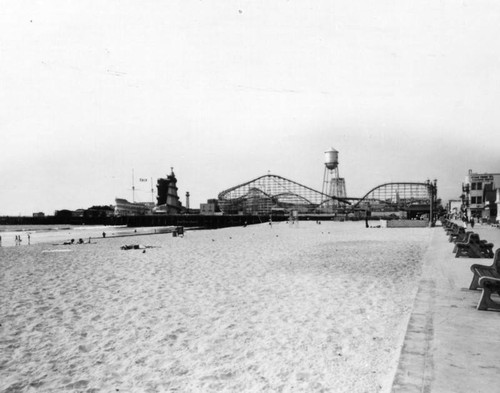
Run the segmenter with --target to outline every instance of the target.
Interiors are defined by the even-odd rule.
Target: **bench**
[[[474,258],[493,258],[493,244],[480,239],[479,235],[475,233],[468,233],[465,241],[455,243],[455,247],[454,249],[456,258],[463,256]]]
[[[482,240],[479,244],[479,248],[481,253],[484,258],[492,258],[494,257],[494,253],[493,250],[494,244],[492,243],[487,242],[486,240]]]
[[[461,245],[466,245],[470,243],[470,237],[475,233],[471,231],[467,231],[460,234],[456,239],[456,241],[454,241],[455,245],[453,251],[453,253],[456,253],[458,249],[459,246],[457,245],[463,246]]]
[[[454,227],[452,226],[458,225],[453,222],[454,221],[449,220],[443,221],[442,225],[445,232],[450,229]]]
[[[455,242],[457,238],[458,237],[462,235],[466,232],[466,230],[464,227],[456,226],[455,226],[452,231],[449,232],[449,242]]]
[[[461,226],[458,230],[458,233],[454,234],[456,233],[451,234],[449,238],[449,242],[457,243],[458,242],[463,242],[467,240],[467,235],[468,233],[472,233],[472,231],[464,231],[466,230],[462,227]]]
[[[446,235],[448,235],[448,236],[455,232],[460,228],[457,224],[453,223],[450,227],[446,228]]]
[[[500,302],[492,301],[491,295],[495,293],[500,295],[500,278],[496,278],[487,276],[479,278],[479,284],[483,290],[479,301],[477,307],[478,310],[486,310],[491,309],[500,311]]]
[[[471,283],[469,287],[470,290],[475,290],[480,288],[479,279],[483,277],[489,277],[496,278],[500,279],[500,247],[495,252],[493,263],[490,266],[478,264],[473,264],[470,268],[473,274],[473,278]]]
[[[473,233],[468,233],[466,238],[463,242],[459,242],[455,243],[454,251],[455,253],[455,258],[461,257],[463,256],[471,258],[482,258],[479,249],[479,235]]]

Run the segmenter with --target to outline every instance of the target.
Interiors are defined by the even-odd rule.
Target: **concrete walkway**
[[[480,259],[456,258],[452,252],[454,244],[450,243],[442,227],[428,229],[433,231],[430,247],[424,257],[422,275],[406,334],[392,390],[398,393],[408,392],[465,393],[500,392],[500,311],[480,311],[475,309],[482,291],[468,291],[472,276],[469,266],[475,263],[490,265],[494,259]],[[481,238],[495,244],[494,251],[500,246],[500,229],[487,226],[475,226],[472,230],[479,234]]]

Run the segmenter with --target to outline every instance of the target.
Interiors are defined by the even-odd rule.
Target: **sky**
[[[339,151],[339,173],[344,177],[348,196],[361,197],[378,184],[396,181],[421,181],[437,179],[439,199],[458,199],[467,171],[500,173],[500,45],[500,1],[420,0],[314,0],[257,0],[81,1],[56,0],[46,1],[0,0],[0,215],[19,215],[113,204],[116,196],[132,200],[132,171],[135,179],[135,201],[151,201],[150,183],[139,182],[139,178],[155,179],[168,175],[173,167],[181,200],[185,206],[185,192],[190,191],[190,207],[196,207],[226,189],[272,172],[320,191],[323,185],[324,152],[332,146]]]

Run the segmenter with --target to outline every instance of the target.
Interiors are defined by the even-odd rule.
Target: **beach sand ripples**
[[[296,227],[284,224],[188,232],[183,239],[160,235],[141,237],[141,243],[158,246],[144,253],[140,250],[121,251],[121,239],[105,239],[95,245],[67,246],[72,252],[50,253],[41,252],[55,247],[43,244],[1,250],[0,392],[43,392],[66,391],[93,392],[263,392],[371,392],[388,391],[420,274],[422,256],[427,247],[429,236],[427,229],[364,229],[360,223],[325,223],[321,225],[303,222]]]

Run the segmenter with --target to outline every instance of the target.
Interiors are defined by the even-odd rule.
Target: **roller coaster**
[[[353,203],[353,209],[363,209],[361,210],[381,208],[379,209],[407,210],[413,207],[423,205],[430,205],[434,185],[430,183],[400,182],[394,182],[392,183],[386,183],[373,188],[363,198],[350,198]]]
[[[328,195],[296,182],[277,175],[268,174],[230,188],[219,193],[218,198],[220,210],[225,214],[250,214],[265,215],[280,211],[287,212],[294,210],[302,214],[315,214],[322,213],[329,214],[341,212],[346,213],[358,211],[401,211],[414,209],[418,206],[421,208],[430,205],[432,193],[435,192],[435,184],[406,182],[386,183],[373,188],[363,198],[353,198],[349,197],[339,198]]]

